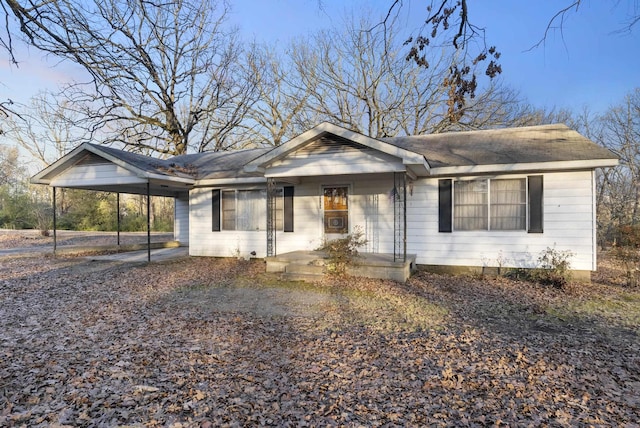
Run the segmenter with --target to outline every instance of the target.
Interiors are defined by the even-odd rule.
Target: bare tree
[[[20,28],[31,44],[44,51],[72,61],[84,67],[91,77],[90,85],[76,83],[65,89],[89,133],[106,142],[120,142],[134,150],[149,150],[168,155],[183,154],[190,148],[197,150],[224,149],[231,145],[227,138],[254,99],[254,89],[250,79],[243,75],[239,62],[244,54],[235,32],[226,27],[227,6],[225,2],[174,0],[162,3],[139,0],[113,0],[101,1],[67,0],[35,1],[3,0],[3,8],[8,7],[19,21]]]
[[[640,88],[636,88],[633,92],[627,95],[622,103],[609,109],[602,119],[602,143],[619,156],[621,165],[614,181],[609,182],[616,186],[615,192],[618,205],[625,208],[619,215],[622,221],[633,225],[640,224]]]
[[[44,167],[48,165],[65,154],[82,141],[86,140],[86,134],[74,124],[80,119],[73,116],[65,101],[56,97],[56,95],[49,92],[42,92],[32,99],[30,105],[22,106],[19,120],[14,116],[9,117],[6,122],[6,136],[19,145]]]
[[[246,138],[254,144],[266,146],[272,145],[277,146],[288,139],[303,131],[300,118],[308,104],[313,85],[304,85],[300,73],[307,73],[295,67],[293,47],[283,54],[279,54],[272,48],[264,46],[248,65],[252,74],[261,77],[256,81],[259,99],[248,113],[244,124],[247,130]]]
[[[439,46],[452,46],[459,54],[457,62],[451,64],[443,80],[443,84],[449,88],[449,102],[447,112],[453,122],[458,118],[468,102],[474,98],[478,87],[478,76],[484,74],[491,80],[501,74],[500,53],[495,46],[487,43],[485,29],[474,23],[472,7],[488,7],[481,2],[470,2],[466,0],[426,0],[424,26],[415,34],[408,38],[405,43],[408,47],[407,59],[419,66],[428,68],[432,65],[427,55],[430,47]],[[565,19],[572,13],[577,13],[584,0],[566,0],[558,4],[558,11],[550,18],[541,38],[532,48],[535,48],[545,43],[549,33],[556,31],[563,31]],[[629,7],[627,20],[621,24],[620,32],[630,32],[640,21],[640,0],[614,1],[611,8]],[[379,26],[385,29],[397,14],[404,4],[404,0],[390,0],[388,9]]]
[[[437,72],[434,68],[425,74],[408,63],[399,54],[395,38],[395,28],[391,24],[387,31],[368,31],[372,26],[370,20],[364,19],[357,22],[353,19],[345,22],[339,29],[322,31],[306,40],[298,42],[291,51],[304,87],[311,89],[306,115],[314,121],[326,120],[375,137],[383,137],[398,134],[410,119],[421,120],[421,113],[415,111],[415,107],[425,111],[436,106],[431,101],[438,98],[442,92],[441,85],[432,83]],[[422,103],[418,107],[411,104],[418,99]]]
[[[20,164],[19,159],[19,153],[17,147],[5,146],[0,146],[0,186],[13,183],[22,173],[23,169]]]
[[[321,32],[310,38],[296,44],[291,50],[301,81],[302,86],[310,89],[307,105],[301,112],[299,121],[309,118],[315,123],[321,120],[326,120],[374,137],[386,137],[400,135],[412,135],[466,129],[474,129],[510,125],[517,117],[519,103],[517,93],[506,89],[498,82],[483,88],[459,110],[455,119],[448,114],[450,98],[449,87],[443,81],[451,65],[457,61],[457,53],[454,49],[433,48],[424,54],[429,56],[430,68],[415,67],[404,57],[402,42],[393,22],[388,22],[386,29],[372,29],[371,20],[348,21],[335,30]]]
[[[410,36],[404,44],[410,47],[405,58],[420,67],[429,68],[433,65],[428,56],[429,48],[446,46],[453,47],[457,53],[455,61],[448,65],[441,84],[446,87],[448,100],[446,113],[448,121],[455,122],[460,118],[467,102],[475,97],[478,86],[478,67],[484,64],[484,74],[491,80],[500,75],[502,68],[499,62],[500,53],[495,46],[486,45],[485,29],[474,24],[470,17],[469,5],[467,0],[431,0],[426,7],[426,17],[422,28],[417,35]],[[402,6],[403,0],[393,0],[384,19],[380,25],[386,29],[396,10]]]

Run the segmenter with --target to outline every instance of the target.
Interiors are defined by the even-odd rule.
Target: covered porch
[[[415,260],[417,255],[407,254],[403,259],[399,259],[396,255],[387,253],[360,253],[352,266],[347,267],[347,274],[362,277],[394,280],[400,282],[406,282],[416,268]],[[322,278],[326,274],[327,254],[320,251],[294,251],[278,255],[266,257],[266,272],[281,273],[286,279],[311,281]]]

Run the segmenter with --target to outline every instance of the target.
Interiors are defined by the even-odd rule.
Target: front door
[[[349,233],[348,195],[348,186],[325,186],[323,189],[323,198],[324,234],[329,235],[328,238],[334,238],[335,236]]]

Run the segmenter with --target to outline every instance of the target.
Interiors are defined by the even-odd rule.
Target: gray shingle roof
[[[424,156],[432,168],[464,166],[551,162],[609,159],[618,159],[613,153],[595,143],[563,124],[552,124],[539,126],[458,132],[403,137],[383,138],[379,140]],[[268,152],[270,148],[252,149],[233,151],[196,153],[178,156],[163,160],[99,145],[92,145],[100,150],[145,171],[168,176],[203,179],[238,178],[255,176],[255,173],[248,173],[242,168],[249,162]]]
[[[186,168],[192,167],[197,171],[194,178],[201,179],[235,178],[255,176],[251,174],[242,171],[245,164],[270,150],[266,148],[259,149],[250,149],[233,151],[213,152],[207,152],[183,155],[171,158],[167,160],[170,163],[183,166]]]
[[[90,145],[102,152],[108,154],[129,164],[143,171],[163,175],[193,178],[193,175],[186,171],[182,171],[171,167],[169,160],[165,160],[126,151],[106,146],[89,143],[85,144]]]
[[[432,168],[451,166],[462,166],[569,161],[603,159],[618,159],[613,153],[595,143],[563,124],[547,125],[489,130],[468,131],[405,137],[383,138],[382,140],[402,148],[424,155]]]
[[[243,165],[264,153],[270,149],[252,149],[233,151],[196,153],[177,156],[166,159],[159,159],[106,146],[90,144],[99,150],[130,164],[135,167],[147,172],[170,176],[195,178],[196,179],[221,178],[234,178],[251,176],[242,170]]]

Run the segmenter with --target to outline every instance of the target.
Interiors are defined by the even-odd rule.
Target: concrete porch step
[[[407,255],[406,261],[395,261],[392,254],[361,253],[359,258],[355,261],[355,265],[347,268],[347,274],[352,275],[373,278],[390,279],[401,282],[406,281],[415,269],[415,255]],[[326,255],[320,252],[312,251],[297,251],[266,258],[267,265],[266,272],[279,272],[289,279],[302,280],[315,280],[325,275],[324,266]]]
[[[284,271],[285,273],[296,274],[313,275],[320,276],[324,275],[324,266],[320,265],[314,265],[293,262],[286,266]]]
[[[310,274],[294,273],[286,272],[281,274],[282,278],[291,281],[296,281],[313,282],[322,279],[325,275]]]

